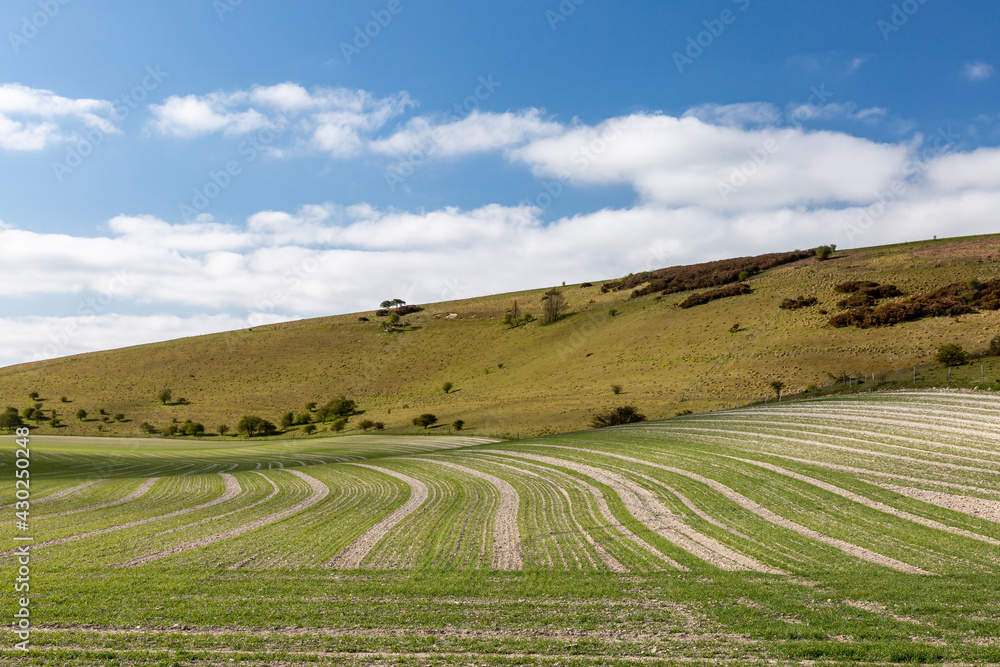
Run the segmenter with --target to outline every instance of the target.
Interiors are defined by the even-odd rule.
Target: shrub
[[[125,417],[126,417],[124,413],[116,413],[113,418],[115,422],[116,421],[120,423],[125,421]]]
[[[168,388],[164,388],[166,389],[161,390],[157,396],[158,399],[161,404],[166,405],[168,404],[172,397],[172,391]]]
[[[818,303],[818,299],[815,297],[809,297],[799,296],[794,299],[785,298],[780,305],[780,309],[791,310],[797,310],[813,306]]]
[[[592,283],[586,282],[585,282],[580,285],[581,288],[587,288],[592,287]]]
[[[246,415],[241,418],[237,425],[237,432],[250,438],[258,434],[263,432],[265,420],[259,416],[253,415]]]
[[[79,409],[76,413],[76,417],[80,422],[85,421],[88,415],[87,411],[83,409]]]
[[[676,416],[680,417],[681,416],[685,416],[693,414],[693,411],[689,409],[684,410],[676,413]]]
[[[63,396],[60,397],[60,402],[65,403],[66,403],[70,402],[68,398],[69,397]]]
[[[307,424],[303,430],[306,435],[310,435],[315,432],[317,428],[315,424]]]
[[[609,314],[611,318],[615,317],[618,313],[617,309],[613,308],[612,307],[609,311]]]
[[[358,425],[364,432],[370,429],[375,425],[373,421],[366,419],[361,421]]]
[[[566,307],[566,301],[562,294],[559,290],[554,288],[545,293],[543,297],[543,311],[542,324],[550,324],[555,322],[563,317]]]
[[[739,323],[734,323],[730,329],[729,328],[729,333],[733,334],[737,333],[741,331],[741,324]]]
[[[217,430],[220,436],[224,436],[229,432],[229,428],[227,424],[222,424],[217,427]]]
[[[176,424],[170,424],[166,430],[166,434],[169,436],[177,435],[180,430]]]
[[[445,382],[443,386],[442,387],[443,392],[446,394],[450,393],[453,387],[454,386],[452,382]]]
[[[820,246],[816,249],[816,256],[820,261],[824,261],[830,258],[836,249],[836,244],[830,244],[832,245]]]
[[[737,283],[733,285],[692,295],[678,306],[685,309],[708,303],[715,300],[753,293],[752,289],[747,285],[743,283]]]
[[[434,424],[437,423],[438,419],[435,415],[429,413],[425,413],[413,419],[413,424],[417,426],[421,426],[425,429]]]
[[[309,424],[312,420],[312,415],[308,412],[301,412],[295,419],[295,424]]]
[[[614,408],[596,414],[592,416],[590,424],[592,428],[601,428],[645,421],[646,419],[645,415],[640,414],[634,406],[628,405]]]
[[[955,366],[963,365],[968,362],[968,355],[961,345],[954,344],[940,346],[935,359],[940,363],[950,367]]]
[[[1000,335],[999,335],[992,338],[989,345],[987,349],[987,354],[990,356],[1000,356]]]
[[[292,412],[288,412],[282,415],[280,422],[283,429],[287,429],[295,424],[295,417]]]
[[[465,423],[464,420],[458,419],[458,420],[453,421],[452,426],[455,431],[461,431],[463,428]]]
[[[620,395],[622,392],[622,386],[618,384],[612,384],[611,387],[612,392],[616,395]]]
[[[147,422],[143,422],[139,427],[141,432],[147,434],[155,434],[157,431],[155,427],[151,424]]]
[[[370,321],[369,318],[361,316],[362,317],[358,317],[358,321],[361,322],[368,322]]]
[[[375,422],[374,426],[375,430],[382,431],[385,427],[384,423],[379,421],[380,422]]]
[[[775,380],[770,383],[770,385],[775,392],[778,397],[780,398],[782,390],[785,386],[785,383],[779,380]]]
[[[348,419],[342,417],[337,419],[332,422],[331,427],[336,433],[340,433],[347,427]]]
[[[39,392],[35,391],[33,391],[28,394],[29,398],[33,401],[37,401],[40,396]]]
[[[0,430],[10,431],[23,426],[23,421],[16,409],[8,409],[8,410],[0,414]]]
[[[192,436],[200,436],[205,433],[205,428],[203,424],[194,422],[188,418],[180,428],[181,432],[185,435]]]

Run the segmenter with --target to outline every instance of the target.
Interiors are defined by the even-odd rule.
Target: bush
[[[551,324],[557,321],[563,317],[567,305],[565,299],[560,291],[554,288],[545,293],[543,297],[543,311],[542,324]]]
[[[453,421],[452,426],[455,431],[461,431],[463,428],[465,423],[464,420],[458,419],[458,420]]]
[[[312,419],[312,415],[308,412],[301,412],[295,419],[295,424],[307,424],[311,423]]]
[[[8,409],[8,410],[0,414],[0,430],[10,431],[23,426],[23,421],[16,409]]]
[[[34,401],[38,400],[40,396],[39,392],[35,391],[33,391],[28,394],[30,400]]]
[[[962,346],[954,344],[940,346],[935,359],[940,363],[948,367],[963,365],[968,362],[968,355]]]
[[[824,246],[819,246],[816,250],[816,256],[820,261],[824,261],[830,258],[837,248],[835,244]]]
[[[733,285],[710,291],[692,295],[678,306],[685,309],[708,303],[715,300],[753,293],[752,289],[747,285],[743,283],[738,283]]]
[[[373,421],[366,419],[361,421],[358,425],[364,432],[370,429],[375,425]]]
[[[295,424],[295,417],[292,412],[288,412],[282,415],[280,422],[283,429],[287,429]]]
[[[385,429],[385,427],[384,423],[379,421],[380,422],[375,422],[374,426],[375,430],[381,431]]]
[[[189,419],[184,422],[180,429],[183,434],[189,436],[200,436],[204,434],[205,428],[203,424],[194,422]]]
[[[331,427],[336,433],[342,432],[346,427],[348,423],[348,419],[342,417],[337,419],[332,422]]]
[[[417,426],[421,426],[425,429],[434,424],[437,423],[438,419],[434,414],[426,413],[414,418],[412,423]]]
[[[116,413],[113,417],[114,421],[121,423],[124,422],[126,417],[124,413]]]
[[[815,297],[809,297],[799,296],[794,299],[785,298],[780,305],[780,309],[791,310],[796,310],[813,306],[818,303],[818,299]]]
[[[620,395],[622,392],[622,386],[618,384],[612,384],[611,387],[612,392],[616,395]]]
[[[240,419],[237,425],[237,432],[250,438],[260,434],[264,433],[264,426],[267,420],[255,415],[246,415]]]
[[[63,396],[60,397],[60,402],[65,403],[66,403],[70,402],[68,398],[69,397]]]
[[[646,420],[645,415],[640,414],[634,406],[626,405],[595,414],[591,419],[590,424],[592,428],[601,428],[626,424],[642,422]]]
[[[147,422],[143,422],[139,427],[141,432],[145,434],[155,434],[157,431],[155,427],[151,424]]]
[[[217,427],[217,430],[220,436],[224,436],[229,432],[229,428],[227,424],[222,424]]]
[[[317,428],[315,424],[307,424],[303,430],[306,435],[310,435],[315,432]]]
[[[452,382],[445,382],[442,388],[443,392],[446,394],[450,393],[452,389],[454,386]]]
[[[157,396],[158,399],[161,404],[166,405],[168,404],[172,397],[172,391],[168,388],[164,388],[166,389],[161,390]]]
[[[1000,356],[1000,335],[999,335],[992,338],[986,351],[988,356]]]
[[[85,421],[88,415],[87,411],[83,409],[79,409],[76,413],[76,417],[80,422]]]

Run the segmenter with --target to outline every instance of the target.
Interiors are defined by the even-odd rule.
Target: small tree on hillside
[[[13,411],[8,410],[0,414],[0,430],[9,431],[23,426],[23,421],[15,408]]]
[[[781,396],[782,389],[785,387],[785,383],[779,380],[775,380],[770,383],[770,385],[775,392],[778,399],[780,400]]]
[[[600,428],[641,422],[646,420],[645,415],[641,414],[634,406],[626,405],[595,414],[591,419],[590,424],[592,428]]]
[[[936,358],[938,362],[948,367],[964,365],[968,362],[968,355],[962,346],[954,344],[940,346]]]
[[[115,421],[120,423],[125,421],[125,417],[126,417],[124,413],[117,413],[112,417]]]
[[[377,421],[379,422],[375,422],[374,426],[375,430],[380,431],[384,430],[385,426],[383,422]]]
[[[37,401],[40,395],[38,391],[33,391],[28,394],[29,398],[33,401]]]
[[[446,394],[450,393],[454,386],[452,382],[448,381],[450,382],[445,382],[443,386],[442,387],[443,392]]]
[[[364,431],[366,431],[374,427],[375,423],[371,420],[366,419],[359,422],[358,426]]]
[[[237,425],[237,432],[251,438],[253,437],[262,431],[265,420],[259,416],[253,415],[248,415],[241,418]]]
[[[556,322],[563,316],[566,306],[565,298],[559,290],[554,288],[545,293],[545,297],[543,303],[543,316],[542,320],[543,324],[550,324]]]
[[[165,388],[160,391],[157,397],[160,403],[164,405],[168,404],[172,397],[172,392],[169,388]]]
[[[832,256],[835,251],[837,246],[834,244],[829,245],[821,246],[816,249],[816,256],[820,261],[824,261],[828,259]]]
[[[332,421],[331,428],[337,433],[342,432],[346,427],[348,423],[348,419],[342,417]]]
[[[1000,356],[1000,335],[999,335],[992,338],[988,347],[987,352],[988,356]]]
[[[81,422],[86,420],[88,414],[86,410],[82,409],[79,409],[76,413],[76,418]]]
[[[421,426],[425,429],[434,424],[437,423],[438,419],[435,415],[429,413],[425,413],[413,419],[413,424],[417,426]]]
[[[317,429],[316,425],[312,423],[308,424],[304,427],[303,431],[306,435],[310,435],[316,431]]]
[[[217,427],[217,430],[220,436],[224,436],[229,432],[229,428],[227,424],[222,424]]]
[[[288,412],[283,414],[280,421],[282,428],[287,429],[294,425],[295,421],[294,415],[292,412]]]
[[[453,422],[452,426],[455,431],[461,431],[463,428],[465,423],[463,419],[458,419]]]

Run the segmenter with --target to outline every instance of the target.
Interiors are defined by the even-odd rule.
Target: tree
[[[113,418],[115,421],[120,422],[124,422],[125,420],[125,414],[123,413],[116,413]]]
[[[816,249],[816,256],[820,261],[824,261],[828,259],[835,251],[837,246],[834,244],[829,245],[821,246]]]
[[[86,420],[88,414],[86,410],[82,409],[79,409],[76,413],[76,418],[81,422]]]
[[[151,424],[147,422],[143,422],[139,427],[141,432],[147,434],[152,434],[156,433],[156,428]]]
[[[23,426],[23,421],[16,409],[8,409],[8,410],[0,414],[0,430],[9,431]]]
[[[38,391],[33,391],[28,394],[29,398],[33,401],[37,401],[40,395]]]
[[[166,405],[168,404],[172,397],[172,391],[168,388],[163,388],[159,393],[157,397],[161,404]]]
[[[449,394],[454,386],[452,382],[448,381],[450,382],[445,382],[442,388],[445,394]]]
[[[57,428],[61,427],[61,423],[60,419],[56,417],[52,417],[49,422],[50,426],[54,427],[52,428]]]
[[[315,411],[317,407],[317,403],[315,402],[310,402],[305,405],[307,411],[311,412]]]
[[[217,430],[220,436],[224,436],[229,432],[229,428],[227,424],[222,424],[217,427]]]
[[[421,426],[425,429],[434,424],[437,423],[438,419],[435,415],[429,413],[425,413],[413,419],[413,424],[417,426]]]
[[[358,425],[364,432],[370,429],[375,425],[373,421],[366,419],[361,421]]]
[[[181,432],[185,435],[192,436],[200,436],[205,432],[205,428],[203,424],[194,422],[188,418],[181,427]]]
[[[265,420],[259,416],[253,415],[246,415],[240,419],[237,425],[237,432],[251,438],[253,437],[262,431]]]
[[[345,429],[348,422],[348,419],[342,417],[337,419],[332,422],[331,427],[336,433],[340,433]]]
[[[592,428],[601,428],[645,421],[646,416],[638,412],[637,408],[631,405],[621,406],[622,407],[613,408],[592,416],[590,424]]]
[[[64,403],[68,403],[70,402],[67,396],[61,396],[60,398],[60,402]]]
[[[311,413],[307,412],[302,412],[295,418],[295,423],[300,424],[308,424],[312,421],[312,417]]]
[[[374,426],[375,430],[381,431],[384,430],[385,426],[383,422],[375,422]]]
[[[775,380],[770,383],[770,387],[771,386],[775,392],[778,399],[780,400],[781,396],[782,389],[785,387],[785,383],[779,380]]]
[[[390,306],[398,309],[399,308],[407,304],[406,303],[406,302],[402,300],[397,298],[398,299],[392,299],[391,303],[390,301]]]
[[[622,392],[622,385],[616,384],[612,384],[611,387],[612,392],[616,395],[620,395]]]
[[[379,304],[382,309],[387,309],[393,306],[393,302],[390,300],[385,300]]]
[[[1000,335],[999,335],[992,338],[986,353],[990,356],[1000,356]]]
[[[286,413],[281,416],[281,425],[283,429],[287,429],[294,425],[295,421],[294,415],[291,411]]]
[[[310,435],[316,431],[317,429],[316,425],[309,423],[311,424],[307,424],[303,430],[306,435]]]
[[[545,293],[545,297],[543,301],[543,316],[542,320],[543,324],[550,324],[556,322],[563,316],[566,306],[565,298],[558,289],[554,288]]]
[[[937,361],[942,364],[949,367],[963,365],[968,362],[968,355],[961,345],[949,344],[940,347],[936,356]]]
[[[26,420],[30,420],[34,416],[35,412],[35,408],[31,407],[26,407],[22,412],[23,418]]]
[[[453,429],[457,431],[461,431],[463,429],[464,425],[465,424],[463,420],[459,419],[454,421],[452,425]]]

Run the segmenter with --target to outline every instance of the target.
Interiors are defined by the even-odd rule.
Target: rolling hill
[[[829,386],[833,375],[889,372],[887,379],[911,377],[915,365],[923,384],[945,384],[932,359],[941,344],[957,343],[970,350],[981,350],[1000,329],[1000,311],[984,311],[952,317],[933,317],[881,328],[833,327],[827,323],[842,297],[834,287],[850,280],[896,285],[906,295],[927,293],[949,284],[997,279],[1000,235],[930,241],[838,252],[825,262],[810,256],[745,277],[751,292],[687,308],[677,307],[699,291],[660,291],[633,297],[635,277],[619,279],[603,290],[604,281],[560,287],[570,312],[558,322],[544,326],[537,321],[513,329],[503,324],[503,316],[516,299],[520,310],[540,317],[547,287],[530,291],[424,305],[421,312],[405,315],[406,329],[387,333],[375,311],[301,321],[0,368],[0,406],[30,407],[29,392],[39,392],[45,410],[56,409],[63,425],[57,429],[40,422],[40,434],[136,436],[145,421],[162,430],[175,421],[200,421],[212,432],[220,423],[233,427],[242,414],[258,414],[277,423],[285,412],[301,413],[307,404],[345,395],[357,401],[364,414],[350,420],[349,433],[362,418],[383,422],[390,433],[423,432],[411,420],[422,413],[435,413],[441,426],[430,431],[441,434],[458,418],[472,435],[519,436],[550,434],[585,428],[596,409],[632,404],[651,419],[723,408],[771,393],[770,382],[783,381],[789,394]],[[995,385],[1000,367],[994,358],[958,372],[954,382]],[[816,305],[795,310],[780,309],[783,299],[816,297]],[[162,406],[155,396],[165,387],[187,403]],[[99,411],[125,414],[125,422],[102,422]],[[80,408],[89,412],[86,422],[73,417]],[[446,381],[455,385],[449,394],[441,389]]]

